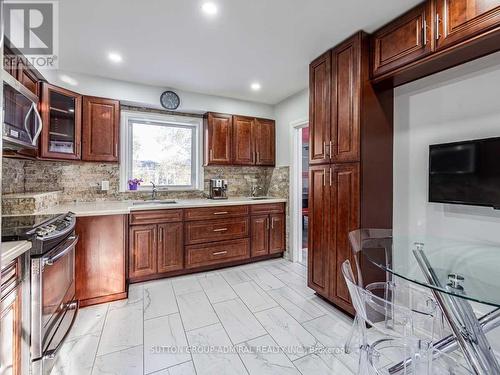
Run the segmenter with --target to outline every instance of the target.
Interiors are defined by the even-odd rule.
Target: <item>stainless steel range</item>
[[[73,213],[69,213],[50,217],[31,216],[3,218],[2,238],[12,240],[26,239],[32,241],[31,260],[31,343],[30,347],[31,371],[32,375],[50,375],[57,354],[68,335],[75,321],[79,308],[79,304],[75,297],[75,247],[78,241],[78,237],[74,231],[76,220]]]

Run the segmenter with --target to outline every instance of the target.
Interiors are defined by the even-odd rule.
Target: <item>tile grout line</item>
[[[171,283],[171,286],[174,297],[178,311],[180,318],[182,327],[184,334],[185,339],[188,346],[190,345],[190,344],[187,337],[187,332],[185,328],[182,316],[178,302],[177,297],[175,294],[175,290],[173,285]],[[192,365],[193,363],[193,368],[195,371],[195,375],[197,375],[197,371],[194,360],[190,349],[190,354]],[[168,372],[169,373],[170,373],[169,369]]]
[[[290,362],[296,368],[298,372],[302,374],[302,372],[297,368],[293,362],[286,354],[281,347],[276,341],[266,328],[262,324],[256,315],[249,309],[248,309],[250,312],[263,328],[274,343],[276,344],[280,351]],[[254,282],[256,286],[260,288],[266,295],[274,301],[274,299],[264,290],[256,283]],[[281,307],[278,303],[278,306],[276,306],[260,311],[259,312],[259,313],[265,311],[270,310],[274,308]],[[238,354],[246,369],[246,366],[240,354],[238,352]],[[229,285],[237,295],[238,295],[236,291],[234,290],[233,286]],[[243,304],[246,306],[246,304],[245,304],[242,299]],[[262,337],[264,336],[259,336]]]
[[[211,306],[219,321],[221,326],[225,332],[234,349],[235,345],[232,340],[227,331],[221,319],[213,305],[208,298],[208,294],[207,296],[204,290],[203,291],[205,294],[207,299],[208,299]],[[249,371],[239,353],[236,353],[238,357],[246,371],[248,375],[250,375],[250,371]],[[233,292],[237,295],[235,291],[233,289]],[[229,284],[229,283],[227,284],[231,287]]]
[[[101,329],[100,331],[99,338],[94,357],[91,370],[91,375],[94,371],[95,363],[96,361],[98,352],[102,337],[103,332],[108,318],[109,310],[109,304],[108,302],[106,309],[106,311],[103,324]]]

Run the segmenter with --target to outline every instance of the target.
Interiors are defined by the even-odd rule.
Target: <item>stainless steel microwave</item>
[[[2,134],[3,138],[3,149],[10,149],[14,150],[25,149],[34,149],[38,148],[38,142],[42,129],[42,120],[38,108],[39,99],[36,95],[25,87],[8,73],[2,71],[3,85],[3,130]]]

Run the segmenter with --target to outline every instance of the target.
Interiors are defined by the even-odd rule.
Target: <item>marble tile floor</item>
[[[281,259],[277,259],[214,271],[131,285],[128,300],[85,308],[81,310],[70,336],[58,355],[52,375],[141,375],[145,374],[166,375],[267,375],[318,375],[331,374],[348,375],[356,372],[358,354],[345,354],[342,349],[352,320],[318,297],[306,284],[306,270],[302,265]]]

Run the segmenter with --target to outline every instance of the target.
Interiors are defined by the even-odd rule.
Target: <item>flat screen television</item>
[[[483,206],[488,206],[500,210],[500,138],[490,138],[484,139],[434,145],[430,145],[429,170],[429,201],[433,202]]]

